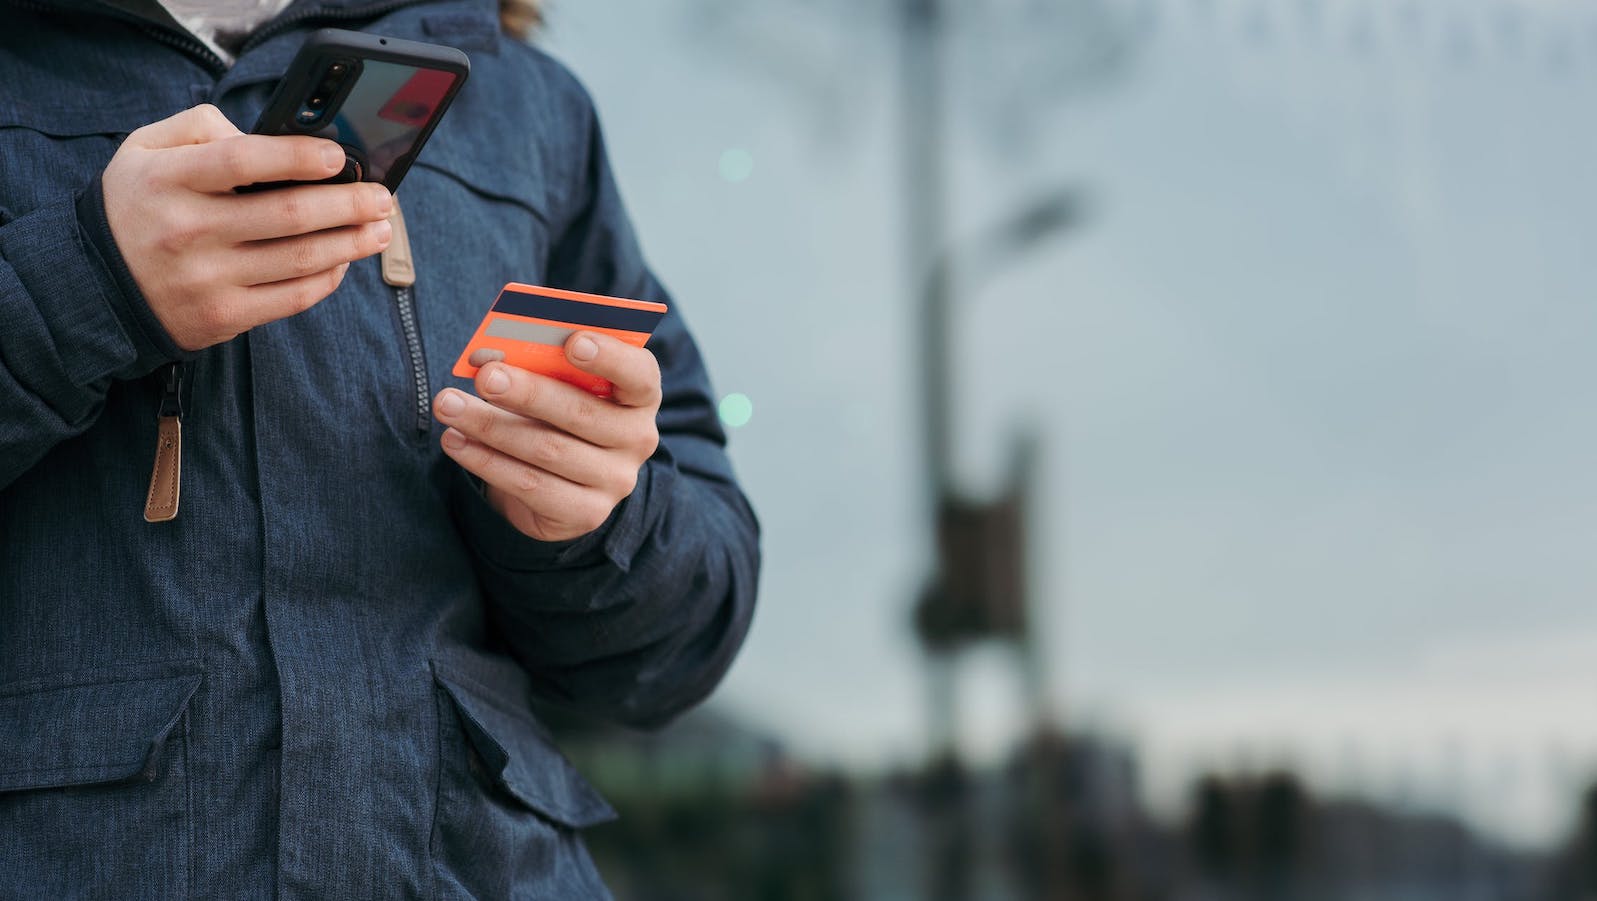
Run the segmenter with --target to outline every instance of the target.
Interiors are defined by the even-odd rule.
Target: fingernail
[[[345,161],[345,153],[342,147],[335,144],[321,148],[325,167],[334,170],[341,170]]]
[[[481,368],[492,362],[506,360],[506,354],[500,350],[489,348],[479,348],[472,353],[468,360],[470,366]]]
[[[453,429],[449,429],[444,432],[441,439],[443,445],[448,448],[454,450],[462,449],[466,444],[466,440],[463,435]]]
[[[377,241],[381,244],[385,245],[390,242],[392,235],[392,225],[386,220],[381,220],[374,223],[374,233]]]
[[[509,378],[500,368],[496,367],[488,371],[484,379],[484,388],[487,392],[497,394],[506,391],[509,386]]]
[[[597,356],[598,346],[595,341],[585,336],[579,336],[571,342],[569,352],[572,358],[579,361],[591,361]]]
[[[384,188],[378,185],[375,189],[376,196],[376,206],[380,215],[385,217],[390,216],[393,208],[393,196]]]
[[[442,416],[451,417],[460,415],[465,410],[465,401],[458,393],[451,391],[443,394],[438,400],[437,409]]]

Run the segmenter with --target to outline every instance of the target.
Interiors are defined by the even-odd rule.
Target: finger
[[[267,285],[285,280],[314,275],[381,252],[391,240],[391,225],[385,220],[361,226],[350,226],[306,235],[244,245],[237,259],[236,284],[247,286]]]
[[[468,366],[479,368],[486,365],[490,362],[503,361],[507,357],[503,351],[491,348],[477,348],[468,359]]]
[[[348,270],[348,263],[330,269],[306,276],[248,288],[244,292],[243,310],[239,310],[244,328],[250,328],[304,312],[331,294],[338,287]]]
[[[641,441],[640,426],[632,411],[561,381],[500,362],[491,362],[478,370],[475,383],[479,395],[491,404],[521,416],[541,421],[601,447],[622,448]]]
[[[302,135],[277,136],[239,134],[207,143],[175,148],[172,153],[181,154],[180,182],[193,190],[211,193],[229,192],[239,186],[278,181],[315,181],[331,177],[342,170],[345,158],[343,147],[333,141]]]
[[[212,142],[242,134],[213,104],[203,104],[183,111],[165,119],[144,126],[130,133],[126,143],[146,149],[160,149]]]
[[[349,185],[308,185],[240,195],[228,194],[205,198],[211,212],[220,224],[218,232],[221,237],[235,241],[255,241],[309,234],[343,226],[358,225],[387,219],[393,210],[393,197],[384,186],[373,182]]]
[[[575,483],[510,456],[482,443],[470,439],[452,427],[444,432],[441,442],[444,452],[464,469],[480,478],[487,484],[510,496],[526,508],[532,523],[516,522],[522,517],[511,517],[521,530],[544,540],[561,540],[587,534],[602,525],[614,507],[614,502],[598,491]]]
[[[635,482],[635,474],[629,464],[620,463],[615,451],[599,447],[546,424],[504,410],[455,389],[445,389],[436,397],[433,408],[439,420],[461,432],[467,437],[574,483],[615,493],[620,496],[630,493]]]
[[[658,363],[650,351],[599,333],[580,331],[568,338],[565,344],[566,358],[578,368],[608,380],[615,386],[611,399],[618,404],[629,407],[657,407],[661,398],[661,377]]]

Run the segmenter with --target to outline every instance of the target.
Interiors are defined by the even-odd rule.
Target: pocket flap
[[[125,135],[140,127],[168,117],[184,109],[187,104],[166,101],[172,99],[143,95],[131,98],[125,91],[86,95],[71,105],[10,100],[0,108],[0,128],[20,127],[53,137],[72,137],[90,135]]]
[[[108,679],[106,673],[76,674],[71,681],[57,679],[0,686],[0,792],[58,787],[130,780],[154,764],[155,753],[181,718],[203,677],[195,672],[175,674],[166,666],[167,674],[124,674]]]
[[[528,713],[497,699],[493,693],[465,677],[438,668],[435,677],[454,702],[467,735],[493,778],[510,794],[534,810],[557,823],[579,829],[616,819],[616,812],[554,746],[544,728]]]

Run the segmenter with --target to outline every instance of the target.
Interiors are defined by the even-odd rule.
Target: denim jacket
[[[607,896],[579,836],[614,813],[557,751],[533,710],[547,702],[639,727],[659,724],[705,697],[726,671],[750,624],[758,566],[757,523],[733,477],[703,364],[679,311],[644,264],[611,176],[590,99],[567,71],[536,50],[499,35],[495,3],[472,0],[301,1],[253,36],[231,69],[170,23],[153,0],[0,0],[0,684],[0,898],[579,898]],[[247,130],[306,35],[329,24],[459,47],[472,58],[472,76],[399,190],[417,269],[413,290],[387,286],[375,258],[354,263],[337,292],[310,310],[195,354],[181,353],[148,308],[108,232],[97,176],[129,131],[206,101]],[[650,344],[664,371],[659,450],[604,527],[571,543],[540,543],[513,529],[441,450],[429,398],[454,380],[448,370],[502,285],[513,280],[667,302],[671,310]],[[168,363],[183,375],[182,510],[172,522],[143,521]]]

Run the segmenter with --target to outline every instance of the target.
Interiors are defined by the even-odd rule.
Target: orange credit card
[[[643,347],[668,309],[664,304],[512,283],[506,285],[454,366],[453,375],[464,378],[474,378],[479,368],[469,362],[479,350],[496,351],[507,364],[566,381],[604,398],[614,390],[609,381],[576,368],[565,358],[564,341],[579,330],[609,335],[634,346]]]

